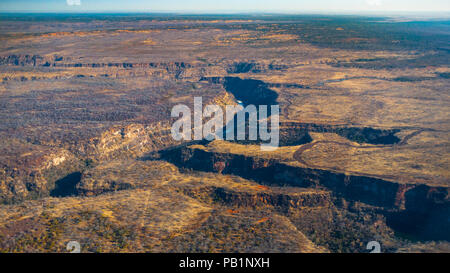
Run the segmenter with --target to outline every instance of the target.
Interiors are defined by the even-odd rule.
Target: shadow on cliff
[[[55,182],[55,188],[50,192],[50,196],[55,197],[62,197],[73,196],[77,194],[76,187],[76,186],[81,180],[81,173],[79,172],[75,172],[70,174],[65,177],[60,179]]]

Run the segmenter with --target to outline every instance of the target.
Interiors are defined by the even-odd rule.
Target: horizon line
[[[450,16],[450,11],[438,11],[434,10],[426,11],[379,11],[357,10],[312,10],[298,11],[276,10],[272,11],[264,10],[203,10],[205,11],[197,10],[156,10],[152,11],[132,10],[121,11],[113,10],[82,10],[84,11],[56,10],[2,10],[0,14],[9,14],[13,13],[20,14],[166,14],[189,15],[237,15],[241,14],[262,15],[312,15],[310,14],[325,15],[335,14],[344,15],[368,15],[372,14],[381,15],[383,14],[388,15],[405,15],[409,14],[420,15],[426,15],[437,14]]]

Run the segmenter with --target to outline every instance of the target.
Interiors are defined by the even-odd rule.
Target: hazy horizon
[[[419,1],[395,0],[343,0],[339,1],[327,0],[308,1],[294,0],[254,0],[242,1],[236,0],[220,1],[192,0],[188,1],[174,0],[168,0],[164,1],[156,0],[151,1],[137,0],[124,1],[120,0],[48,0],[41,1],[35,0],[5,0],[0,2],[0,13],[9,13],[13,12],[24,13],[54,13],[58,12],[65,13],[192,13],[196,14],[241,13],[276,13],[299,14],[321,13],[350,14],[354,15],[365,14],[437,14],[450,13],[450,2],[443,0]]]

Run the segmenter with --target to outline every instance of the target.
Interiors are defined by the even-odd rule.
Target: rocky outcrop
[[[41,147],[40,150],[36,150],[20,155],[16,155],[14,161],[2,162],[3,165],[0,169],[0,203],[5,203],[16,202],[37,197],[48,196],[50,191],[55,187],[55,182],[60,178],[83,167],[83,163],[71,153],[65,150],[53,148]]]
[[[64,57],[55,55],[51,56],[29,55],[8,55],[6,56],[0,56],[0,65],[4,65],[27,66],[55,66],[55,64],[64,60],[65,60]]]
[[[272,63],[266,64],[267,63],[249,62],[235,62],[227,67],[227,72],[231,74],[246,73],[260,73],[269,71],[274,70],[285,70],[289,67],[286,65],[276,64]]]
[[[178,169],[170,163],[159,161],[146,161],[129,159],[131,160],[116,160],[105,162],[83,172],[78,182],[75,186],[74,190],[77,195],[90,196],[98,195],[109,192],[130,189],[156,187],[163,181],[168,181],[178,177]]]
[[[169,71],[175,71],[192,67],[192,65],[184,62],[171,62],[163,63],[159,62],[139,63],[122,62],[112,63],[113,62],[105,63],[74,63],[68,61],[72,61],[74,59],[56,55],[40,56],[42,55],[16,55],[12,55],[0,56],[0,65],[30,66],[46,66],[69,67],[87,67],[91,68],[110,67],[133,68],[161,68],[165,69]]]
[[[170,126],[168,122],[162,122],[150,125],[134,124],[122,126],[115,126],[104,132],[100,135],[80,144],[75,148],[77,153],[78,153],[84,157],[92,158],[96,160],[103,160],[115,157],[134,157],[141,156],[149,151],[161,149],[176,144],[171,135]]]
[[[229,206],[238,207],[246,207],[253,208],[265,206],[272,206],[280,210],[285,211],[292,209],[319,207],[329,206],[331,204],[331,200],[329,192],[323,191],[308,190],[289,187],[278,188],[280,187],[272,187],[270,188],[261,186],[265,190],[255,191],[238,191],[222,187],[189,187],[183,188],[183,193],[189,196],[204,199],[210,199],[224,204]]]
[[[310,123],[288,122],[282,122],[279,129],[284,131],[288,134],[294,134],[300,132],[334,133],[346,138],[349,140],[360,143],[366,143],[378,145],[378,144],[389,145],[400,143],[400,139],[395,135],[401,130],[395,129],[378,129],[367,127],[353,127],[341,125],[318,124]]]

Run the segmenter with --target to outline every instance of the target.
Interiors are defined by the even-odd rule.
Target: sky
[[[321,12],[345,12],[350,13],[375,12],[450,12],[450,0],[0,0],[0,12],[11,12],[15,11],[28,12],[191,12],[206,13],[235,12],[277,12],[298,13]]]

